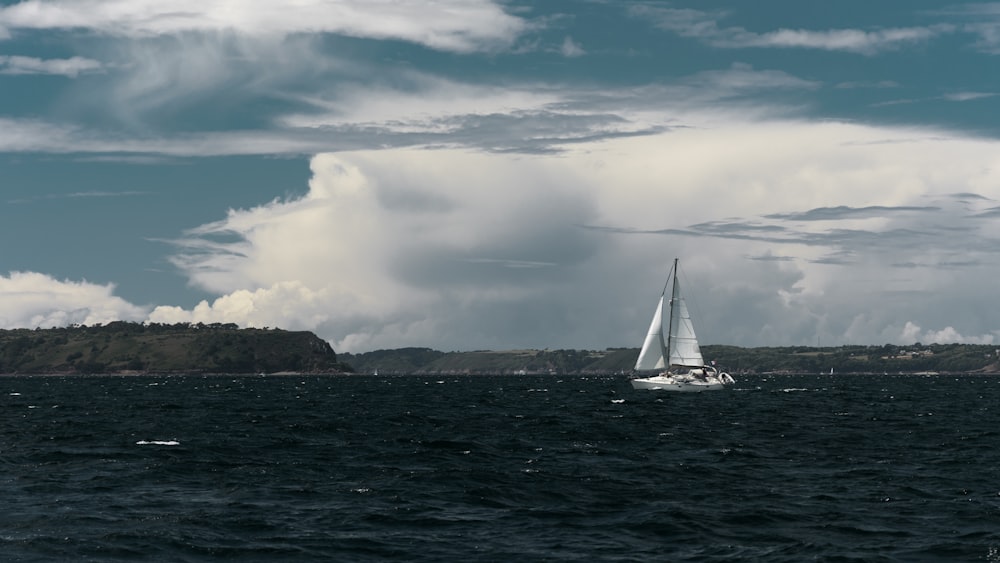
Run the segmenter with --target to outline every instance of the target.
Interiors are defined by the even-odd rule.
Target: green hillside
[[[105,325],[44,329],[0,330],[0,374],[78,373],[96,374],[107,373],[273,373],[277,372],[336,373],[348,371],[349,367],[339,362],[337,356],[328,343],[309,332],[294,332],[275,329],[241,329],[233,324],[143,324],[124,322],[113,322]]]

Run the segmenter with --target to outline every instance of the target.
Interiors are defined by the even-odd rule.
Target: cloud
[[[926,42],[938,36],[954,32],[957,27],[947,24],[939,24],[925,27],[893,28],[869,30],[849,29],[821,30],[823,31],[782,29],[764,33],[751,32],[741,27],[720,27],[718,21],[724,19],[728,13],[638,5],[629,7],[630,14],[651,21],[659,28],[676,33],[681,36],[699,39],[715,47],[726,48],[800,48],[848,52],[869,55]]]
[[[985,92],[956,92],[954,93],[946,94],[943,98],[949,101],[962,102],[982,99],[997,96],[997,93]]]
[[[312,160],[313,177],[306,195],[229,213],[226,219],[197,228],[175,242],[180,250],[173,260],[197,287],[225,296],[211,303],[205,302],[190,310],[159,307],[150,315],[153,320],[183,319],[317,329],[336,343],[337,350],[360,346],[426,344],[439,337],[478,347],[497,341],[489,329],[516,309],[525,318],[524,302],[538,302],[543,311],[548,290],[595,251],[596,237],[580,233],[575,224],[593,219],[586,194],[547,175],[552,164],[546,161],[509,159],[462,151],[398,151],[368,153],[322,154]]]
[[[93,325],[118,320],[143,321],[148,311],[113,295],[115,286],[111,284],[102,285],[81,281],[57,280],[44,274],[31,272],[11,272],[8,277],[0,276],[0,328],[47,328],[77,324]]]
[[[129,159],[138,164],[157,161],[144,158],[149,155],[172,157],[205,157],[225,155],[239,155],[312,154],[326,150],[338,150],[358,146],[376,148],[379,144],[372,133],[346,131],[344,136],[333,139],[329,132],[266,130],[213,131],[202,133],[165,133],[155,138],[125,131],[93,130],[77,125],[27,118],[0,118],[0,151],[90,154],[104,158]]]
[[[758,70],[745,63],[734,63],[729,69],[703,71],[681,82],[687,87],[706,92],[715,92],[719,99],[723,99],[755,92],[787,90],[814,90],[820,87],[819,83],[798,78],[781,71]]]
[[[371,127],[386,132],[408,133],[451,134],[461,131],[464,119],[504,115],[514,117],[518,114],[539,114],[563,100],[563,93],[542,84],[518,86],[507,84],[499,86],[468,84],[409,70],[401,70],[390,83],[377,84],[349,82],[324,96],[315,94],[301,98],[301,102],[310,106],[310,111],[286,115],[278,121],[281,125],[294,128],[343,127]]]
[[[71,152],[82,148],[90,152],[100,152],[108,149],[112,145],[103,145],[99,142],[89,145],[81,142],[89,135],[78,127],[53,123],[37,119],[23,118],[8,118],[0,117],[0,151],[7,152]],[[124,144],[119,145],[124,149]]]
[[[870,82],[862,81],[851,81],[838,83],[834,87],[838,89],[880,89],[899,88],[900,84],[894,81],[889,80],[871,81]]]
[[[585,51],[582,46],[567,36],[564,40],[560,48],[560,52],[566,57],[572,58],[581,56],[585,54]]]
[[[91,95],[94,104],[111,106],[130,125],[117,130],[108,127],[92,130],[82,126],[23,118],[0,118],[0,152],[90,153],[105,158],[286,154],[302,155],[333,151],[414,146],[469,147],[487,151],[532,154],[558,153],[573,145],[630,136],[652,135],[685,125],[689,114],[706,123],[736,119],[762,119],[798,113],[798,109],[776,102],[760,102],[761,94],[795,94],[816,89],[820,85],[779,71],[757,69],[745,64],[693,74],[675,84],[611,89],[568,88],[546,84],[471,84],[411,70],[399,70],[391,79],[359,78],[357,68],[334,85],[317,85],[308,93],[285,93],[285,109],[259,128],[197,132],[177,131],[177,125],[169,122],[180,106],[196,105],[208,97],[225,108],[249,90],[279,89],[299,71],[293,69],[309,58],[307,45],[298,57],[288,45],[265,56],[278,58],[261,76],[245,70],[216,70],[215,57],[188,56],[184,49],[148,51],[140,75],[129,75],[108,92],[78,96],[74,103]],[[150,128],[138,126],[148,113],[165,123],[153,136]]]
[[[489,0],[448,0],[426,3],[383,0],[302,0],[292,8],[262,0],[233,3],[223,0],[164,2],[147,0],[28,0],[0,9],[0,30],[44,30],[48,43],[63,42],[81,56],[47,60],[34,57],[0,57],[0,72],[9,74],[46,73],[73,76],[100,71],[107,75],[101,81],[87,81],[66,92],[60,109],[83,117],[77,122],[109,121],[128,131],[204,130],[205,116],[237,118],[234,108],[249,104],[269,111],[251,115],[253,122],[268,130],[275,112],[298,110],[296,98],[349,84],[363,91],[373,79],[391,83],[394,63],[403,73],[406,63],[368,60],[371,49],[347,38],[411,42],[430,49],[462,54],[493,53],[508,49],[533,25]],[[241,119],[240,130],[249,126]]]
[[[955,27],[948,25],[936,25],[931,27],[885,29],[870,31],[851,29],[820,31],[782,29],[764,34],[736,33],[729,37],[715,39],[712,44],[736,48],[747,47],[809,48],[823,50],[852,52],[869,55],[882,51],[899,49],[906,46],[925,42],[937,36],[952,32]]]
[[[779,256],[773,255],[768,252],[761,255],[753,256],[747,256],[746,258],[750,260],[763,261],[788,262],[791,262],[795,260],[793,257],[787,256]]]
[[[150,0],[26,0],[0,9],[0,30],[39,29],[84,30],[111,36],[138,39],[190,33],[234,33],[256,36],[285,36],[299,34],[332,33],[355,37],[404,40],[445,51],[467,52],[505,48],[528,26],[522,19],[506,13],[500,5],[487,0],[443,0],[431,3],[401,2],[386,0],[305,0],[297,2],[294,8],[263,0],[245,0],[235,4],[222,0],[182,0],[166,3]]]
[[[983,2],[981,3],[972,3],[954,4],[946,7],[931,11],[930,14],[952,18],[959,22],[963,31],[974,35],[976,39],[972,46],[981,52],[993,55],[1000,54],[1000,6],[995,2]]]
[[[984,334],[976,336],[963,336],[950,325],[940,330],[922,330],[920,326],[911,322],[907,322],[904,327],[897,341],[900,344],[929,343],[952,344],[994,344],[997,340],[997,334]]]
[[[60,75],[70,77],[75,77],[82,73],[100,71],[103,65],[98,61],[77,56],[66,59],[40,59],[35,57],[17,56],[6,56],[0,55],[0,74],[39,74]]]
[[[978,37],[973,46],[982,52],[993,55],[1000,54],[1000,27],[997,23],[996,14],[993,14],[992,21],[988,21],[983,23],[974,23],[966,25],[964,28]]]
[[[330,317],[337,314],[336,301],[322,292],[315,292],[297,282],[283,282],[266,289],[260,288],[254,291],[240,290],[214,300],[211,304],[207,301],[202,301],[190,311],[174,306],[158,306],[149,315],[148,322],[173,324],[178,323],[212,323],[216,322],[237,323],[245,327],[255,327],[280,326],[287,330],[312,330],[329,321]]]
[[[190,112],[204,111],[207,107],[229,112],[232,107],[264,99],[273,99],[302,83],[304,76],[324,77],[340,64],[337,58],[323,53],[313,36],[271,37],[248,36],[228,33],[212,34],[203,33],[152,38],[145,40],[111,41],[102,55],[115,61],[116,72],[97,88],[80,92],[77,111],[96,110],[105,113],[132,128],[150,121],[160,130],[172,130],[169,124]]]
[[[939,96],[920,98],[913,98],[890,100],[872,104],[872,107],[886,107],[913,104],[942,101],[953,102],[960,103],[974,101],[994,97],[998,94],[994,93],[979,92],[956,92]]]
[[[681,257],[703,341],[753,346],[813,343],[879,343],[899,341],[907,321],[923,327],[951,327],[961,335],[988,335],[997,330],[996,315],[973,296],[991,295],[1000,272],[1000,225],[993,221],[1000,196],[1000,159],[996,142],[928,129],[872,127],[849,123],[750,119],[686,108],[676,114],[683,125],[635,136],[601,136],[561,143],[559,153],[494,151],[438,145],[322,153],[311,160],[312,177],[305,192],[238,210],[177,236],[171,260],[192,285],[215,296],[196,305],[160,303],[147,317],[158,322],[219,322],[313,330],[343,352],[420,345],[449,350],[506,347],[594,348],[638,345],[672,257]],[[16,314],[9,323],[94,322],[114,315],[90,314],[95,302],[125,318],[142,318],[144,311],[114,298],[111,286],[89,286],[98,296],[79,291],[67,299],[38,298],[40,311]],[[45,131],[69,146],[80,130],[46,130],[43,123],[10,133],[0,126],[0,138],[29,145]],[[630,115],[636,124],[647,125],[666,118],[636,103]],[[586,94],[576,100],[596,113],[606,100]],[[174,150],[195,154],[212,146],[177,141]],[[542,106],[574,114],[579,108],[545,100]],[[75,284],[42,280],[35,285],[73,288]],[[126,142],[110,139],[101,148],[125,147]],[[292,148],[310,146],[300,140],[284,139]],[[641,101],[651,95],[644,90],[630,93]],[[955,338],[935,328],[931,337]],[[252,141],[269,148],[276,138]],[[159,140],[143,148],[168,146]]]
[[[806,212],[764,215],[766,218],[799,221],[824,221],[859,218],[884,217],[897,213],[938,211],[940,208],[927,206],[920,207],[916,206],[899,206],[895,207],[879,206],[870,206],[859,208],[844,206],[811,209]]]
[[[705,343],[784,345],[811,343],[899,343],[907,319],[922,326],[952,327],[962,334],[992,334],[996,316],[966,297],[987,294],[1000,270],[1000,227],[978,216],[995,206],[1000,165],[993,141],[952,138],[924,131],[829,123],[713,121],[711,126],[584,144],[555,156],[488,154],[458,149],[357,151],[315,156],[308,193],[237,211],[178,238],[173,261],[196,287],[221,296],[191,308],[161,307],[150,318],[308,328],[329,339],[340,352],[412,345],[452,349],[508,347],[595,347],[638,344],[671,259],[680,256]],[[955,337],[943,330],[920,335],[924,342]],[[910,143],[871,143],[888,137],[911,138]]]
[[[726,69],[700,72],[684,78],[676,85],[612,89],[565,88],[543,83],[516,85],[469,84],[404,69],[395,75],[391,84],[343,84],[326,97],[313,95],[300,100],[311,107],[307,111],[291,113],[279,119],[281,125],[299,130],[338,132],[365,130],[378,135],[380,142],[396,146],[421,143],[454,146],[475,146],[494,151],[520,151],[534,153],[560,150],[566,145],[622,136],[655,134],[678,123],[694,107],[714,106],[724,99],[743,114],[789,111],[785,108],[769,109],[758,101],[748,101],[761,93],[809,91],[818,87],[817,83],[800,79],[780,71],[759,70],[745,64],[735,64]],[[741,99],[748,102],[740,107]]]

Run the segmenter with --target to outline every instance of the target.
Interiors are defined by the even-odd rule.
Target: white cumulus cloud
[[[192,230],[179,240],[175,262],[196,286],[222,296],[191,309],[161,308],[155,314],[164,318],[313,329],[343,352],[412,345],[457,349],[529,346],[579,348],[637,344],[671,259],[681,257],[704,342],[752,345],[883,343],[900,341],[906,317],[922,325],[954,328],[920,334],[924,342],[956,340],[956,334],[988,335],[997,329],[995,318],[977,302],[1000,272],[997,244],[1000,229],[987,219],[999,198],[1000,163],[994,142],[943,137],[926,131],[793,122],[739,123],[702,120],[703,127],[587,145],[556,156],[527,157],[456,150],[407,149],[320,154],[312,160],[313,176],[307,194],[231,212],[224,219]]]
[[[954,327],[948,326],[940,330],[923,330],[920,326],[908,321],[903,328],[898,340],[899,344],[929,343],[952,344],[994,344],[997,340],[997,334],[986,334],[970,336],[960,334]],[[1000,329],[995,332],[1000,333]]]
[[[161,303],[150,312],[113,296],[113,286],[58,281],[40,274],[15,274],[0,285],[4,327],[146,319],[157,322],[231,322],[244,326],[313,330],[341,352],[423,345],[445,350],[530,347],[585,348],[638,345],[673,257],[679,257],[699,335],[704,342],[747,346],[924,342],[990,342],[1000,328],[989,297],[1000,274],[1000,223],[1000,152],[996,142],[928,130],[787,121],[736,121],[726,116],[691,113],[684,120],[697,125],[664,133],[577,144],[561,153],[535,156],[439,148],[390,149],[317,154],[311,161],[312,177],[305,192],[238,210],[178,236],[172,260],[193,286],[217,296],[194,305]]]
[[[95,325],[117,320],[142,321],[148,311],[114,295],[115,286],[111,284],[102,285],[81,281],[58,280],[47,275],[33,272],[13,272],[5,277],[0,275],[0,328],[48,328],[76,324]]]

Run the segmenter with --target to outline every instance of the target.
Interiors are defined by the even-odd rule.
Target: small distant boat
[[[656,375],[631,379],[633,389],[660,390],[694,392],[723,389],[736,382],[729,374],[720,371],[714,366],[706,365],[700,351],[693,325],[685,303],[681,296],[677,273],[679,260],[675,258],[673,267],[665,285],[635,366],[637,372],[663,370]],[[668,300],[665,294],[672,278],[671,296]]]

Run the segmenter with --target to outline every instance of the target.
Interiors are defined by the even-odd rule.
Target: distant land
[[[143,324],[127,322],[113,322],[103,325],[59,328],[0,330],[0,374],[108,374],[317,373],[344,373],[351,368],[339,362],[336,354],[329,344],[310,332],[295,332],[276,329],[240,329],[236,324]]]
[[[173,324],[114,322],[102,325],[41,329],[0,329],[0,374],[342,374],[346,373],[391,375],[538,374],[617,374],[630,372],[640,350],[633,348],[611,348],[603,350],[539,349],[495,351],[444,352],[426,348],[406,348],[337,355],[328,343],[309,331],[288,331],[272,328],[240,328],[234,324]],[[701,346],[704,357],[735,374],[790,373],[858,374],[867,373],[969,373],[1000,374],[1000,346],[957,344],[916,344],[907,346],[767,347],[747,348],[719,345]]]
[[[734,374],[763,373],[825,373],[846,374],[879,373],[1000,373],[1000,346],[987,345],[937,344],[924,345],[919,343],[909,346],[886,345],[874,346],[809,347],[805,346],[747,348],[719,345],[705,345],[700,348],[706,361],[716,361],[718,365]],[[631,371],[639,352],[638,348],[611,348],[600,351],[563,349],[455,352],[443,352],[425,348],[404,348],[355,354],[343,353],[339,358],[359,373],[378,373],[382,375],[418,374],[439,375],[480,374],[604,374],[627,373]]]

